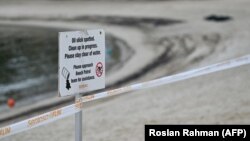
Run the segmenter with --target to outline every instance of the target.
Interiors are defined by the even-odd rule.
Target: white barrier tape
[[[142,83],[140,83],[120,88],[95,94],[94,95],[84,96],[77,100],[75,103],[46,113],[14,124],[1,128],[0,129],[0,139],[8,136],[13,135],[26,130],[29,130],[36,127],[52,122],[63,118],[74,114],[80,111],[82,107],[83,102],[91,101],[94,100],[120,94],[127,92],[154,87],[179,81],[211,73],[243,65],[248,64],[250,63],[250,55],[246,56],[231,60],[205,67],[185,72],[170,76],[165,77]]]
[[[215,72],[220,71],[231,68],[243,65],[248,64],[250,63],[250,55],[248,55],[239,58],[212,65],[189,71],[181,73],[174,75],[164,77],[146,82],[135,84],[128,86],[112,90],[104,92],[99,93],[94,95],[86,96],[82,97],[82,101],[85,102],[94,100],[102,98],[113,95],[121,94],[126,92],[138,90],[148,88],[154,87],[179,81],[207,74]]]

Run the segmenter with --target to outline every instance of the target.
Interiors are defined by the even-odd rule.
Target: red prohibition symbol
[[[99,61],[96,65],[96,75],[99,77],[101,77],[103,73],[103,64],[100,62]]]

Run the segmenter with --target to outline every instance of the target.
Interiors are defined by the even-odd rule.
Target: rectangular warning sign
[[[58,74],[59,82],[58,80],[59,92],[59,96],[63,96],[74,95],[81,93],[90,91],[100,89],[105,87],[105,34],[103,30],[98,29],[98,30],[75,31],[69,32],[59,32],[59,70]]]

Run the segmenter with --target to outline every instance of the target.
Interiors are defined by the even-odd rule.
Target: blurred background
[[[0,0],[0,127],[12,123],[73,103],[73,97],[65,97],[61,98],[57,97],[58,79],[58,32],[100,28],[106,31],[106,88],[110,89],[146,81],[208,65],[250,54],[250,0],[245,0]],[[234,123],[242,124],[250,122],[250,98],[249,91],[250,65],[240,67],[168,85],[123,95],[86,103],[84,110],[84,139],[89,140],[144,140],[144,124],[186,124],[190,123],[201,124],[206,123],[210,124]],[[2,140],[54,140],[59,139],[63,141],[74,139],[74,116],[38,128],[9,137]]]

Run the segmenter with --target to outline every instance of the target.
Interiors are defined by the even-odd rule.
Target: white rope
[[[32,128],[40,126],[63,118],[74,114],[78,112],[82,109],[82,104],[85,102],[103,98],[110,96],[121,94],[127,92],[154,87],[171,83],[191,78],[203,75],[236,67],[250,63],[250,55],[249,55],[234,59],[220,63],[189,71],[170,76],[164,77],[150,81],[136,84],[107,91],[98,93],[93,95],[85,96],[84,96],[80,98],[73,104],[54,110],[41,115],[36,116],[20,122],[0,128],[0,139],[11,135],[17,134],[17,133],[32,129]]]

